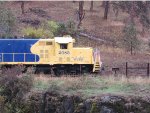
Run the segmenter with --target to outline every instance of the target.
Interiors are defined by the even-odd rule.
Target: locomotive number
[[[59,51],[58,55],[59,54],[70,54],[70,52],[68,51]]]

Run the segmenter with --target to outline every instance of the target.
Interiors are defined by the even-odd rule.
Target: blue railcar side
[[[37,39],[0,39],[0,62],[35,62],[39,61],[39,56],[31,53],[30,48],[31,50],[32,45],[33,45],[39,40]]]

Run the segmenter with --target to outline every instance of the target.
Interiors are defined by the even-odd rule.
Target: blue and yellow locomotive
[[[16,65],[35,66],[37,72],[42,70],[53,71],[57,74],[64,73],[73,73],[92,72],[99,72],[101,68],[102,63],[100,58],[100,54],[98,50],[94,50],[93,48],[86,48],[74,47],[73,44],[75,41],[73,38],[68,36],[69,37],[55,37],[52,39],[0,39],[0,64],[5,66],[9,65],[14,66],[12,65]]]

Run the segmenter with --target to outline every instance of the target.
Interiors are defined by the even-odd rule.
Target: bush
[[[25,95],[29,92],[33,85],[33,84],[32,80],[33,81],[31,76],[23,75],[25,76],[21,75],[23,76],[14,75],[12,71],[12,74],[11,75],[7,74],[9,75],[4,75],[0,77],[0,96],[6,97],[5,98],[5,102],[4,109],[5,113],[23,113],[24,110],[27,109],[24,101],[25,97]]]
[[[77,34],[78,32],[78,28],[77,30],[76,23],[74,21],[70,20],[66,23],[66,30],[67,34],[73,36]]]
[[[0,37],[8,37],[13,36],[14,30],[15,32],[16,19],[14,15],[10,9],[6,9],[4,6],[4,3],[0,3]]]
[[[53,33],[50,31],[46,30],[42,28],[40,28],[36,29],[32,27],[28,27],[28,28],[23,29],[23,34],[28,37],[31,38],[52,38],[53,37]]]
[[[52,32],[55,36],[58,34],[59,28],[60,27],[58,23],[54,21],[47,21],[47,26],[48,30]]]
[[[52,21],[50,21],[46,22],[47,28],[49,30],[55,35],[53,36],[58,36],[69,35],[74,36],[78,31],[77,26],[76,28],[76,23],[74,21],[70,20],[65,23],[59,23]]]
[[[40,27],[36,29],[32,27],[28,27],[22,30],[22,33],[26,36],[30,38],[51,38],[55,36],[71,35],[72,36],[76,35],[78,32],[78,30],[74,21],[69,21],[65,23],[58,23],[54,21],[46,21],[45,23],[44,21]]]

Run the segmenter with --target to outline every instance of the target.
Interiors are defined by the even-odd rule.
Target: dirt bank
[[[34,109],[36,110],[36,113],[149,113],[150,111],[150,103],[147,99],[145,100],[141,98],[135,97],[128,97],[112,95],[106,95],[96,96],[88,98],[83,98],[78,95],[68,95],[56,93],[47,92],[45,93],[37,93],[33,94],[30,96],[30,100]]]

